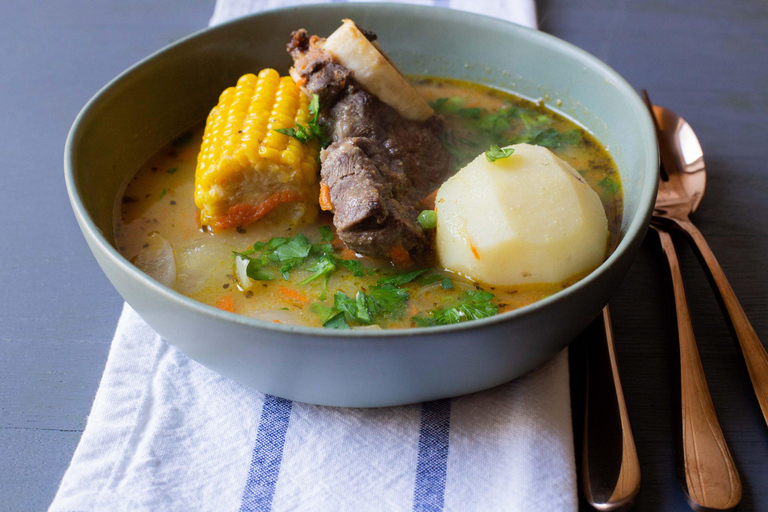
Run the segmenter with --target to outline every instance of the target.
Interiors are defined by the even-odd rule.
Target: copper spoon
[[[716,258],[701,233],[689,219],[689,214],[696,210],[703,196],[706,178],[702,149],[690,125],[674,113],[655,105],[653,109],[658,122],[659,143],[662,163],[668,175],[668,181],[661,181],[654,214],[654,222],[664,225],[666,229],[675,228],[686,234],[707,274],[729,327],[740,349],[766,424],[768,424],[768,354],[747,317]]]
[[[629,508],[640,489],[640,467],[618,371],[609,307],[606,305],[602,312],[588,328],[585,334],[587,338],[587,372],[582,459],[582,488],[586,500],[597,510],[612,511]]]
[[[667,257],[673,287],[678,325],[681,421],[678,430],[676,451],[678,477],[689,505],[695,510],[730,510],[737,506],[742,496],[742,489],[740,478],[720,427],[704,373],[695,338],[686,299],[679,262],[671,236],[661,226],[651,225],[659,234],[662,247]]]
[[[679,263],[673,241],[663,225],[654,223],[652,227],[658,232],[668,263],[673,286],[678,324],[681,415],[681,423],[678,435],[678,476],[690,506],[696,510],[729,510],[737,506],[743,493],[740,478],[720,427],[703,370],[688,309]],[[683,179],[676,178],[667,171],[672,164],[665,134],[657,123],[657,130],[662,158],[661,167],[662,178],[657,197],[657,209],[668,207],[675,211],[683,203],[694,209],[700,200],[704,184],[703,176],[695,178],[699,193],[688,195],[682,185]],[[693,161],[699,162],[703,170],[703,158],[700,153]],[[643,95],[647,105],[652,109],[647,94],[644,90]],[[656,123],[656,112],[650,110]],[[680,125],[689,126],[680,119]],[[688,127],[687,131],[692,137],[693,133]]]

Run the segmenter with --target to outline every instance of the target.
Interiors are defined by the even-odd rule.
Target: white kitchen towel
[[[567,357],[565,353],[516,381],[481,393],[416,405],[373,409],[349,409],[315,406],[291,401],[247,389],[194,362],[159,337],[127,304],[119,322],[99,389],[80,442],[51,507],[50,511],[355,511],[571,511],[577,509],[576,478],[573,449]],[[531,25],[536,22],[533,1],[475,0],[470,10],[491,13]],[[212,24],[256,10],[295,2],[271,0],[218,0]],[[450,0],[438,4],[464,9],[464,1]]]

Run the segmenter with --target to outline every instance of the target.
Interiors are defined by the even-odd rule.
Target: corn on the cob
[[[284,209],[293,222],[313,220],[317,214],[318,186],[317,182],[319,142],[315,139],[305,143],[275,130],[309,124],[310,116],[308,99],[290,77],[281,77],[274,69],[264,69],[257,75],[247,74],[239,79],[236,86],[224,90],[208,117],[195,173],[195,201],[200,211],[200,222],[217,230],[242,226],[258,220],[283,203],[290,203],[292,207]]]

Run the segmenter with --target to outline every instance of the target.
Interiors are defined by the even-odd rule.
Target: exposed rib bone
[[[354,73],[354,77],[365,89],[396,110],[405,119],[423,121],[432,116],[434,112],[375,43],[369,41],[352,20],[345,19],[342,26],[333,33],[322,43],[322,47],[336,58],[340,64]]]

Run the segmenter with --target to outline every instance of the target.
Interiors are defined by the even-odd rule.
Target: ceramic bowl
[[[542,364],[563,348],[600,312],[628,269],[649,224],[657,183],[657,153],[652,121],[637,94],[617,73],[589,54],[555,37],[492,18],[437,8],[391,4],[338,4],[286,8],[254,15],[196,33],[144,59],[109,83],[87,104],[77,118],[66,143],[65,168],[67,188],[77,220],[96,260],[119,293],[163,338],[203,365],[256,390],[290,399],[322,405],[366,407],[412,403],[478,391],[507,382]],[[347,17],[379,35],[379,42],[406,74],[443,76],[475,81],[541,100],[584,126],[609,148],[621,172],[625,204],[621,241],[604,264],[575,285],[529,306],[486,319],[451,326],[387,331],[339,331],[268,323],[215,309],[186,297],[146,276],[116,251],[113,236],[115,201],[126,183],[144,161],[167,142],[206,116],[221,91],[243,74],[271,66],[286,73],[291,61],[284,48],[292,31],[303,26],[312,34],[329,34]]]

